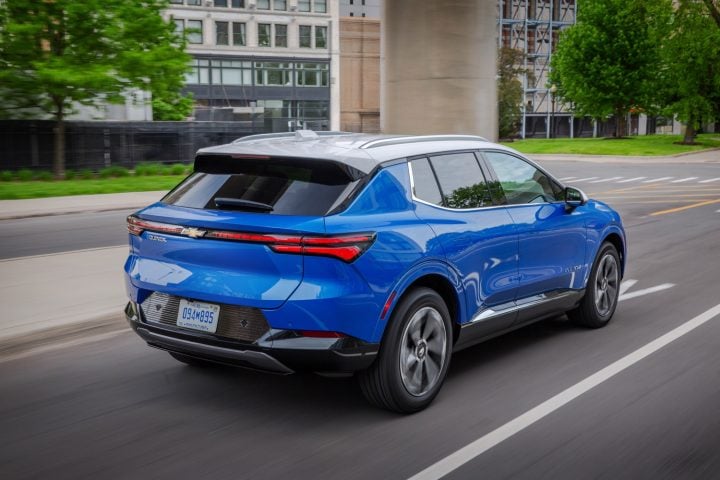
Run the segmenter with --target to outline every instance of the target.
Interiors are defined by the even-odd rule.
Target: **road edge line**
[[[583,394],[618,374],[652,354],[711,320],[720,314],[720,303],[708,310],[639,348],[526,412],[442,459],[416,474],[408,480],[423,480],[438,479],[447,475],[485,452],[547,416]]]

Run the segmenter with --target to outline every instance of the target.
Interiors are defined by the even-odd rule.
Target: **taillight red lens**
[[[162,233],[175,234],[181,234],[184,228],[183,226],[162,223],[143,220],[133,216],[129,216],[127,219],[127,226],[129,233],[139,236],[146,230]]]
[[[298,254],[333,257],[349,263],[355,260],[367,250],[375,239],[375,235],[371,233],[356,234],[336,236],[309,236],[269,234],[188,228],[183,226],[143,220],[131,215],[127,219],[128,232],[139,237],[145,230],[149,231],[195,238],[204,238],[264,244],[277,253]]]

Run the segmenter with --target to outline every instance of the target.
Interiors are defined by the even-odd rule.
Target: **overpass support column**
[[[383,2],[381,68],[381,117],[383,133],[414,134],[477,134],[492,140],[497,139],[497,106],[496,78],[498,0],[387,0]]]

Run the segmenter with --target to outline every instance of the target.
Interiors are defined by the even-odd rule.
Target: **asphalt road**
[[[720,176],[720,165],[626,166],[552,162],[550,170],[622,211],[628,232],[630,261],[625,281],[634,280],[609,327],[594,332],[576,328],[559,319],[542,322],[454,355],[445,387],[429,410],[408,417],[369,408],[350,379],[330,379],[307,375],[279,377],[231,369],[195,369],[178,364],[165,353],[147,347],[130,332],[0,362],[0,478],[231,478],[408,478],[488,434],[720,303],[720,287],[716,273],[720,265],[720,180],[701,183]],[[715,317],[541,418],[449,472],[449,478],[607,479],[720,479],[720,316]],[[91,235],[93,247],[124,243],[123,213],[114,213],[121,222],[120,233],[110,214],[82,215],[0,222],[4,250],[23,237],[22,255],[53,248],[52,235],[44,235],[44,228],[64,231],[63,249],[78,250]],[[666,283],[674,287],[632,298],[631,294]],[[33,235],[13,237],[13,224]],[[655,184],[643,181],[672,176]],[[619,183],[642,175],[647,179]]]

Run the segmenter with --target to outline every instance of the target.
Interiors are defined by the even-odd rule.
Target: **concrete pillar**
[[[497,27],[497,0],[385,0],[383,4],[381,66],[381,120],[383,133],[420,134],[477,134],[492,140],[497,140],[497,93],[496,89]]]

